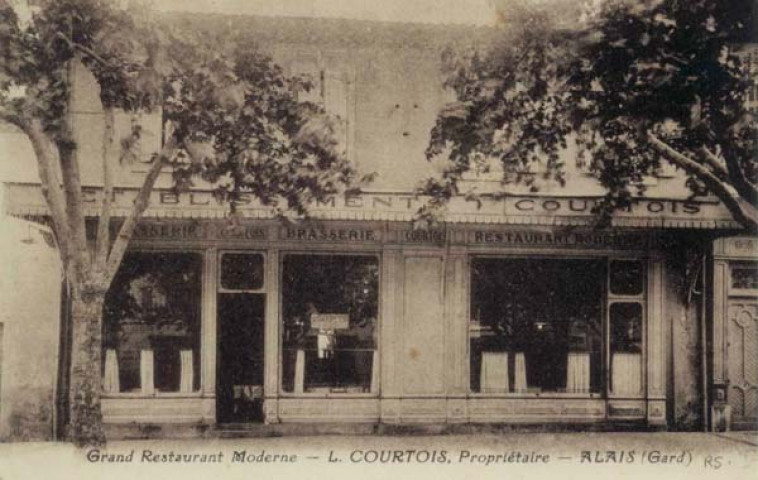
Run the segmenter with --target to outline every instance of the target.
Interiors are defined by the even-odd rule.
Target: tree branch
[[[132,209],[121,226],[112,246],[108,259],[104,279],[106,286],[110,284],[118,269],[132,235],[139,219],[149,205],[150,196],[162,168],[173,155],[176,150],[177,141],[173,134],[171,135],[149,170],[134,202]]]
[[[22,131],[25,130],[24,124],[24,120],[21,115],[16,112],[13,112],[7,109],[7,105],[0,104],[0,119],[21,129]]]
[[[61,32],[58,32],[56,36],[61,39],[65,41],[71,49],[76,50],[90,57],[94,60],[109,68],[115,68],[111,63],[104,59],[92,50],[89,48],[72,41],[69,37],[65,35]]]
[[[67,65],[69,89],[68,110],[64,119],[64,125],[61,137],[57,142],[60,160],[61,170],[65,196],[68,223],[71,234],[70,253],[77,255],[77,269],[80,279],[84,278],[85,272],[89,269],[90,261],[87,242],[85,219],[82,202],[82,192],[78,153],[74,131],[74,124],[71,94],[75,87],[75,73],[76,59],[71,59]]]
[[[758,202],[758,189],[746,178],[745,174],[738,161],[737,156],[734,152],[728,152],[724,157],[729,178],[732,184],[740,196],[755,206]]]
[[[721,159],[720,159],[705,146],[702,146],[700,150],[701,152],[701,157],[713,170],[717,175],[721,175],[728,176],[728,172]]]
[[[19,125],[30,140],[37,161],[42,193],[47,203],[55,232],[60,254],[64,269],[68,269],[72,262],[70,254],[71,236],[65,204],[64,194],[54,169],[55,161],[55,155],[50,139],[45,135],[40,119],[33,119],[28,122],[23,122]]]
[[[104,276],[110,244],[110,227],[111,209],[113,193],[113,181],[110,163],[111,163],[111,153],[114,140],[115,120],[115,113],[113,108],[106,108],[104,112],[104,130],[102,150],[103,180],[103,196],[96,237],[95,258],[94,264],[96,270],[99,274]]]
[[[700,180],[721,200],[736,220],[752,232],[758,231],[758,211],[755,206],[737,195],[728,184],[721,180],[709,170],[695,161],[677,151],[661,140],[652,133],[648,131],[647,138],[651,146],[669,160]]]

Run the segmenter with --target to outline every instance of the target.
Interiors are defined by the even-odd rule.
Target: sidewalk
[[[514,478],[639,478],[660,475],[667,480],[705,478],[758,479],[758,432],[698,433],[667,433],[513,433],[469,435],[411,436],[315,436],[266,438],[113,441],[103,449],[78,450],[67,444],[44,443],[0,445],[0,479],[118,478],[180,478],[184,480],[199,478],[267,479],[272,478],[350,478],[354,480],[410,478],[497,478],[503,480]]]

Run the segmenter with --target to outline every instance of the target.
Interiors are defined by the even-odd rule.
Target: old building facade
[[[412,220],[424,200],[413,192],[420,180],[439,172],[439,163],[425,161],[424,150],[437,113],[451,97],[444,88],[440,57],[445,49],[484,46],[493,33],[474,28],[329,20],[238,18],[207,21],[248,22],[259,46],[290,72],[310,74],[318,86],[310,95],[342,120],[341,140],[350,159],[364,172],[378,172],[377,181],[360,195],[335,197],[312,206],[310,220],[285,224],[251,198],[243,199],[234,218],[213,198],[209,184],[178,195],[170,189],[170,173],[160,180],[107,300],[103,336],[103,416],[109,427],[168,425],[185,427],[292,423],[453,425],[482,423],[672,429],[701,428],[708,423],[712,404],[743,396],[742,405],[731,401],[734,423],[755,421],[755,378],[728,381],[726,339],[738,326],[753,343],[743,351],[755,353],[755,250],[735,252],[735,240],[718,241],[712,256],[703,246],[719,234],[738,227],[714,198],[691,199],[680,175],[670,170],[650,179],[646,196],[616,214],[609,229],[594,230],[592,207],[603,193],[596,179],[570,160],[567,187],[547,184],[536,194],[515,186],[504,199],[475,204],[456,197],[438,226],[419,228]],[[92,79],[81,78],[77,113],[88,134],[80,143],[84,155],[99,156],[102,124]],[[7,211],[17,216],[42,217],[47,211],[37,184],[12,181],[6,188]],[[120,166],[120,185],[114,195],[114,216],[127,212],[147,167],[138,163]],[[471,174],[466,183],[483,191],[501,188],[494,173]],[[84,192],[95,216],[101,192],[95,166]],[[160,144],[160,118],[153,118],[153,147]]]

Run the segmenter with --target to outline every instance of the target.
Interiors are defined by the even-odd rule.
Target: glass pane
[[[612,294],[621,295],[639,295],[643,293],[643,267],[642,262],[638,261],[615,260],[611,262],[610,271],[610,289]]]
[[[259,254],[229,253],[224,253],[221,259],[221,288],[229,290],[255,290],[263,288],[264,282],[264,267],[263,256]]]
[[[618,351],[631,352],[641,352],[642,348],[642,304],[635,302],[627,303],[613,303],[610,308],[610,314],[611,350],[614,352]]]
[[[282,275],[283,341],[283,389],[289,392],[371,392],[376,383],[373,373],[375,372],[379,273],[378,258],[371,256],[289,255],[284,258]]]
[[[147,394],[158,392],[191,392],[199,389],[200,355],[199,345],[200,327],[202,261],[201,255],[181,253],[127,253],[106,299],[104,308],[103,341],[103,356],[104,390],[109,393],[128,392],[141,392]]]
[[[642,394],[642,341],[643,309],[641,303],[631,302],[613,303],[610,307],[610,340],[611,362],[611,387],[614,393],[635,396]]]
[[[606,280],[603,261],[589,260],[516,259],[474,259],[472,266],[472,318],[470,324],[471,360],[471,391],[478,392],[556,391],[573,393],[600,392],[602,383],[601,362],[603,284]]]
[[[735,289],[758,289],[758,264],[738,264],[732,266],[731,275],[731,286]]]
[[[235,293],[219,293],[217,300],[216,407],[217,421],[222,423],[255,422],[263,421],[263,403],[265,294],[233,292]]]

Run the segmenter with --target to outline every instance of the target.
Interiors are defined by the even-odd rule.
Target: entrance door
[[[754,298],[746,299],[739,299],[733,298],[729,300],[727,334],[728,332],[728,401],[732,408],[732,428],[744,430],[758,428],[758,300]]]
[[[219,291],[217,297],[217,367],[216,410],[218,423],[246,423],[263,421],[264,377],[264,334],[265,300],[263,277],[263,258],[262,254],[238,253],[223,253],[221,257]]]

